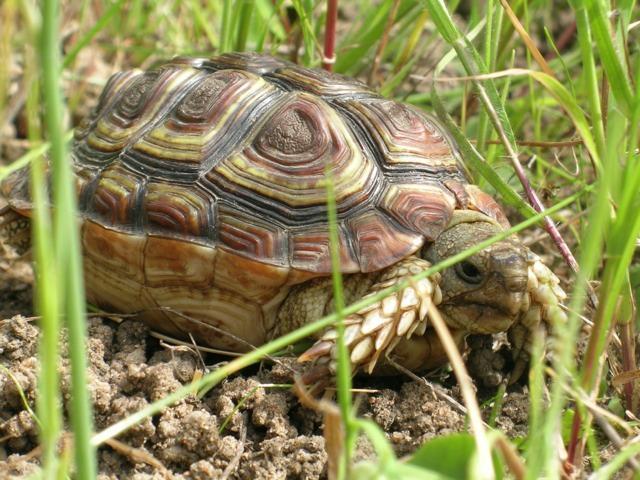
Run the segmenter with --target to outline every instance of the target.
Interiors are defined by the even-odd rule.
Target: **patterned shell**
[[[382,98],[357,81],[256,54],[229,54],[209,59],[175,59],[148,72],[134,70],[115,74],[109,81],[93,114],[77,128],[72,155],[77,176],[79,206],[84,218],[106,229],[139,237],[159,237],[219,249],[255,262],[315,276],[330,272],[326,200],[327,171],[334,183],[338,215],[341,260],[344,273],[376,271],[418,250],[424,242],[435,238],[448,223],[453,210],[465,202],[462,197],[481,193],[467,185],[451,141],[435,121],[406,105]],[[28,196],[23,180],[3,185],[6,194],[18,209]]]

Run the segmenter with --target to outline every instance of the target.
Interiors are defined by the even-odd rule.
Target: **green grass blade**
[[[298,15],[304,44],[303,63],[306,66],[312,66],[315,64],[316,52],[320,50],[314,30],[312,21],[313,5],[311,2],[303,0],[292,0],[292,3]]]
[[[39,359],[42,365],[39,375],[38,383],[37,414],[41,420],[40,439],[42,450],[42,468],[45,479],[58,477],[60,466],[57,451],[57,444],[61,436],[62,420],[62,402],[59,389],[59,375],[58,371],[59,355],[60,308],[54,245],[50,242],[53,232],[49,213],[50,207],[46,190],[47,178],[45,162],[41,155],[32,159],[31,178],[31,191],[34,208],[33,213],[32,239],[35,260],[36,298],[35,302],[37,311],[41,316],[40,327],[42,331],[39,346]],[[47,33],[55,35],[57,23],[50,18],[40,26],[41,31],[37,32],[35,17],[24,9],[23,13],[32,30],[32,36],[40,35],[34,50],[39,53],[39,58],[33,58],[33,50],[27,57],[30,61],[27,65],[27,77],[32,80],[30,94],[27,98],[27,110],[30,121],[29,137],[33,140],[40,135],[38,118],[40,107],[37,103],[40,97],[39,83],[35,81],[40,71],[36,72],[37,67],[46,55]],[[50,10],[43,15],[55,15],[56,4],[43,5]],[[57,65],[52,65],[50,69],[57,72]]]
[[[214,31],[210,22],[207,17],[207,13],[206,13],[198,0],[189,0],[188,4],[193,15],[194,20],[195,24],[199,26],[204,32],[211,46],[211,47],[215,49],[219,42]]]
[[[354,68],[370,51],[374,49],[376,42],[381,36],[389,13],[392,6],[393,0],[383,0],[380,4],[375,7],[369,8],[366,12],[361,12],[360,16],[363,20],[363,28],[355,31],[352,35],[348,35],[340,40],[337,50],[340,53],[337,58],[334,68],[336,72],[353,74],[356,69]],[[398,11],[398,17],[402,14]]]
[[[629,460],[640,454],[640,443],[636,442],[627,445],[622,449],[604,466],[592,474],[589,478],[591,480],[608,480],[614,477],[617,472],[622,469]]]
[[[580,3],[574,6],[576,16],[577,32],[583,67],[583,77],[585,84],[594,138],[599,154],[602,155],[605,149],[605,142],[603,120],[599,93],[599,87],[592,43],[591,29],[588,17],[587,12],[582,3]]]
[[[611,86],[611,91],[625,113],[628,116],[632,110],[632,93],[629,79],[625,72],[623,65],[623,61],[620,56],[613,43],[610,27],[610,23],[608,17],[604,11],[602,0],[588,0],[586,2],[589,20],[594,39],[598,50],[601,62]]]
[[[352,388],[349,352],[345,342],[344,309],[345,305],[344,299],[339,246],[340,248],[337,219],[335,195],[332,172],[328,167],[325,173],[326,183],[330,248],[331,256],[334,306],[337,319],[336,327],[337,333],[337,386],[338,400],[345,432],[345,448],[339,465],[338,478],[348,478],[348,473],[351,462],[351,458],[355,444],[356,432],[353,426],[351,388]]]
[[[581,376],[576,372],[575,357],[575,340],[578,336],[581,320],[577,314],[583,310],[586,299],[587,282],[593,278],[602,259],[604,242],[610,229],[611,211],[609,200],[611,195],[609,175],[616,174],[616,158],[605,155],[603,159],[602,174],[596,186],[596,191],[592,201],[588,221],[588,241],[583,242],[579,261],[580,267],[573,285],[572,297],[568,307],[569,317],[567,325],[556,325],[554,331],[556,346],[554,350],[553,363],[555,374],[551,387],[550,401],[546,412],[544,426],[544,441],[550,446],[541,453],[541,476],[554,476],[561,467],[556,454],[558,446],[556,446],[563,410],[567,400],[562,387],[572,379]],[[527,478],[541,478],[534,475]]]
[[[232,49],[233,43],[233,0],[224,0],[222,12],[220,32],[220,44],[219,53],[224,53],[228,52]]]
[[[26,153],[8,165],[0,167],[0,182],[14,172],[30,164],[33,160],[46,154],[49,150],[51,145],[48,141],[36,147],[31,149]],[[65,143],[69,141],[73,138],[73,132],[71,130],[65,134],[64,139]]]
[[[502,23],[505,11],[496,4],[497,0],[492,0],[486,3],[487,14],[485,35],[484,42],[484,49],[485,61],[490,71],[495,71],[498,55],[500,36],[502,29]],[[480,152],[485,151],[486,146],[486,142],[489,138],[489,118],[486,112],[482,110],[479,122],[477,138],[477,145]],[[491,157],[487,156],[488,163],[491,163]]]
[[[58,370],[59,356],[58,338],[60,327],[60,307],[53,245],[48,241],[53,237],[49,214],[49,205],[45,188],[46,178],[44,162],[40,156],[32,161],[31,176],[31,189],[34,208],[33,213],[32,230],[36,285],[36,310],[41,316],[40,327],[42,331],[39,348],[39,359],[42,366],[40,371],[38,384],[37,413],[41,420],[40,439],[43,452],[42,457],[43,475],[47,478],[54,478],[58,472],[57,444],[61,435],[62,415]]]
[[[236,40],[235,51],[245,51],[250,28],[252,15],[254,7],[253,4],[253,0],[241,0],[240,5],[240,9],[238,23],[238,34]]]
[[[76,472],[79,478],[91,479],[96,477],[96,461],[94,449],[90,442],[93,418],[87,389],[86,364],[85,300],[81,266],[80,247],[76,218],[75,196],[70,164],[64,140],[63,117],[63,105],[61,91],[58,27],[58,6],[56,0],[44,0],[43,23],[40,49],[42,58],[43,78],[43,92],[45,107],[45,123],[51,147],[50,154],[55,209],[54,214],[53,232],[56,266],[58,278],[48,280],[59,282],[67,322],[69,342],[69,353],[71,362],[72,390],[70,415],[74,433],[74,444]]]
[[[554,78],[549,76],[544,73],[535,71],[529,71],[529,74],[545,88],[557,101],[572,119],[574,125],[581,137],[585,147],[590,154],[593,164],[597,171],[601,171],[602,167],[599,152],[593,137],[590,126],[582,110],[577,103],[575,99],[567,89]]]
[[[529,218],[536,214],[536,211],[527,203],[523,201],[519,194],[500,177],[491,166],[487,163],[445,110],[442,102],[435,87],[432,90],[432,97],[434,106],[439,117],[453,136],[461,150],[465,163],[468,163],[472,170],[479,173],[489,183],[507,203],[517,209],[524,217]]]
[[[258,51],[262,51],[262,44],[266,36],[267,32],[271,33],[275,42],[281,42],[286,39],[287,34],[276,9],[270,0],[255,0],[254,5],[256,15],[253,16],[254,24],[257,28],[255,40]]]

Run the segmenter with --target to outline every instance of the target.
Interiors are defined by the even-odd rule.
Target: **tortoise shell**
[[[131,70],[111,76],[93,113],[77,128],[71,155],[76,175],[88,298],[99,306],[127,312],[144,311],[150,322],[170,333],[189,331],[212,345],[245,350],[244,342],[260,344],[274,324],[276,311],[290,286],[331,272],[327,215],[327,177],[333,180],[337,210],[341,266],[343,274],[378,271],[417,251],[426,242],[435,239],[447,225],[455,208],[474,208],[506,223],[498,205],[488,196],[466,182],[455,145],[437,121],[412,107],[381,97],[356,80],[256,54],[227,54],[209,59],[176,58],[149,71]],[[30,208],[26,174],[15,175],[3,184],[3,192],[14,209],[28,215]],[[211,333],[210,325],[232,332],[236,340]]]

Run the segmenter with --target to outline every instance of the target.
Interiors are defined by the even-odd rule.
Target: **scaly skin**
[[[7,205],[2,203],[0,198],[0,251],[7,249],[18,255],[24,254],[30,248],[30,224],[29,219],[19,214],[13,210]]]
[[[544,324],[564,321],[565,316],[559,306],[565,295],[552,272],[531,252],[513,237],[494,244],[455,266],[417,282],[411,282],[410,286],[346,318],[346,340],[354,366],[372,373],[379,360],[388,356],[411,371],[424,371],[446,363],[447,358],[434,332],[428,325],[427,308],[431,302],[437,307],[459,345],[467,334],[489,334],[507,331],[511,341],[515,365],[510,381],[515,381],[523,372],[529,359],[532,332]],[[421,257],[411,256],[382,271],[367,275],[352,276],[345,279],[347,304],[377,292],[425,270],[433,264],[467,249],[501,231],[502,227],[481,212],[457,211],[449,226],[434,242],[423,249]],[[330,311],[332,292],[330,279],[322,279],[323,287],[302,285],[287,300],[281,311],[283,323],[289,329],[319,318]],[[316,360],[322,363],[334,363],[336,331],[331,329],[324,333],[315,345],[300,357],[301,361]],[[390,370],[383,365],[375,372],[386,373]],[[315,305],[304,309],[302,305]]]

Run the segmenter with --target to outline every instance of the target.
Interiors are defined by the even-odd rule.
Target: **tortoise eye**
[[[468,261],[464,261],[456,265],[455,271],[459,278],[460,278],[467,283],[475,285],[479,284],[484,280],[484,276],[480,270],[475,265]]]

